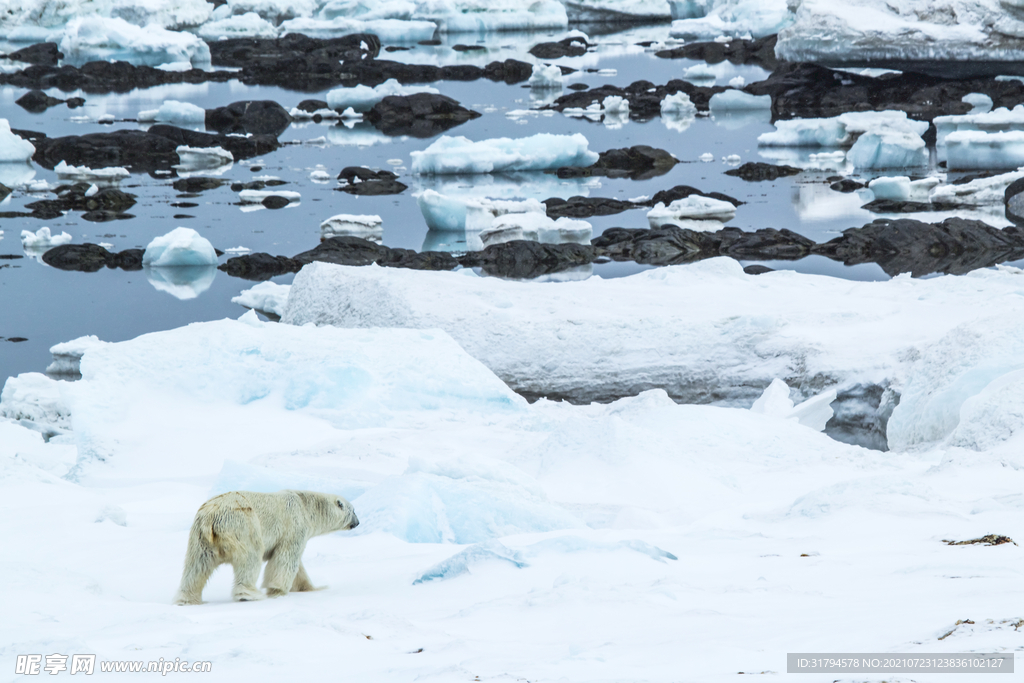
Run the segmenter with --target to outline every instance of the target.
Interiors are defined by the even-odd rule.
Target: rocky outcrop
[[[481,114],[461,106],[459,102],[447,96],[430,93],[417,93],[406,96],[388,96],[376,104],[363,117],[386,135],[393,136],[403,135],[420,138],[431,138],[467,121],[478,118]]]
[[[374,196],[399,194],[409,187],[403,183],[399,182],[397,174],[386,170],[374,171],[364,167],[345,167],[339,174],[338,179],[347,184],[335,189],[354,195],[365,195]]]
[[[207,129],[223,134],[262,134],[277,137],[291,124],[292,116],[276,101],[264,100],[262,101],[239,101],[223,107],[206,110],[205,123]]]
[[[770,71],[774,70],[780,65],[775,55],[777,36],[773,35],[755,40],[734,39],[726,43],[710,42],[698,42],[656,52],[657,57],[670,59],[681,58],[703,61],[710,64],[715,64],[727,61],[739,65],[756,65]]]
[[[119,252],[111,252],[99,245],[90,243],[83,244],[68,244],[55,247],[44,253],[42,257],[43,262],[55,268],[68,271],[95,272],[105,268],[117,268],[128,271],[137,271],[142,269],[142,258],[145,250],[139,249],[130,249]]]
[[[726,175],[737,177],[749,182],[773,181],[779,178],[795,175],[801,172],[801,169],[785,165],[774,165],[762,162],[748,162],[737,168],[725,171]]]

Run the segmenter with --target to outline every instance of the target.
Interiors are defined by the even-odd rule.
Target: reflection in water
[[[830,171],[840,174],[846,175],[853,172],[853,166],[847,162],[845,150],[830,150],[814,147],[792,147],[788,148],[778,147],[761,147],[757,150],[759,155],[773,164],[792,166],[806,170],[815,170]]]
[[[9,163],[0,163],[0,183],[10,188],[16,188],[27,184],[35,177],[36,173],[31,163],[23,163],[19,162]]]
[[[448,196],[484,197],[498,199],[535,199],[542,200],[553,197],[567,199],[572,196],[589,196],[591,190],[599,189],[602,185],[598,177],[582,178],[559,178],[556,174],[537,171],[533,172],[501,173],[470,175],[415,175],[411,177],[414,191],[418,192],[431,189]]]
[[[678,112],[663,112],[660,118],[663,124],[670,130],[678,132],[685,132],[692,125],[695,120],[695,115],[688,115]]]
[[[771,109],[756,109],[742,110],[738,109],[725,112],[715,113],[712,118],[716,125],[728,130],[737,130],[750,125],[771,123]]]
[[[580,281],[588,279],[593,275],[594,269],[593,263],[569,268],[558,272],[545,274],[527,281],[536,283],[553,282],[563,282]],[[514,280],[517,278],[506,278],[488,273],[486,266],[478,272],[481,276],[494,277],[501,279],[507,279]]]
[[[850,226],[859,226],[874,220],[877,216],[860,207],[874,199],[870,190],[860,190],[850,193],[843,193],[832,190],[828,184],[800,184],[793,188],[793,206],[802,221],[823,221],[849,217]]]
[[[215,264],[199,266],[150,267],[144,269],[148,280],[155,289],[165,292],[181,300],[194,299],[211,287],[217,271]]]
[[[422,247],[422,251],[440,251],[454,253],[460,253],[483,250],[483,245],[479,231],[442,231],[429,229],[426,233]]]

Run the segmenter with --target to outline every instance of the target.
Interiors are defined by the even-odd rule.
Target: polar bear
[[[202,604],[202,591],[214,570],[221,564],[231,563],[234,570],[233,599],[237,601],[259,600],[265,596],[256,587],[262,563],[267,562],[263,584],[268,597],[278,597],[290,591],[316,591],[300,561],[307,542],[311,537],[335,531],[355,528],[360,523],[350,502],[338,495],[305,491],[286,490],[275,493],[260,493],[243,491],[229,492],[210,499],[199,508],[190,532],[181,585],[174,602],[179,605]]]

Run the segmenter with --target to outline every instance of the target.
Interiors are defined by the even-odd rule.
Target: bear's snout
[[[356,518],[354,518],[349,528],[349,529],[353,529],[359,526],[360,521]]]

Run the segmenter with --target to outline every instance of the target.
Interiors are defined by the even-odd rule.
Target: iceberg
[[[672,4],[673,19],[670,35],[675,38],[710,40],[725,36],[762,38],[777,33],[792,22],[793,18],[788,9],[786,0],[710,0],[706,2],[699,0],[675,0]]]
[[[660,201],[646,214],[651,228],[657,228],[667,225],[676,224],[680,225],[694,221],[717,221],[726,222],[735,217],[736,206],[729,202],[695,194],[688,197],[671,202],[667,207]],[[721,228],[720,224],[715,228],[712,223],[704,229],[713,231]]]
[[[54,377],[68,376],[76,379],[80,378],[80,362],[83,355],[90,349],[102,346],[108,343],[98,339],[95,335],[89,335],[54,345],[49,349],[53,360],[45,371],[47,376]]]
[[[28,141],[18,136],[11,131],[8,119],[0,118],[0,164],[30,162],[35,152],[35,147]]]
[[[139,122],[149,122],[170,123],[193,127],[200,126],[205,127],[206,110],[192,103],[167,100],[157,109],[140,111],[137,116]]]
[[[367,112],[387,96],[405,96],[417,93],[424,93],[439,94],[437,89],[427,86],[404,86],[394,79],[390,79],[373,88],[363,85],[333,89],[327,93],[326,98],[329,107],[336,111],[351,109],[355,112]]]
[[[411,152],[413,174],[454,174],[459,173],[476,174],[553,169],[570,166],[581,167],[589,166],[597,162],[599,155],[589,150],[587,138],[581,134],[560,135],[542,133],[524,138],[497,138],[475,142],[461,136],[456,137],[442,136],[424,150]]]
[[[536,199],[518,200],[506,200],[477,197],[450,196],[429,189],[421,192],[417,195],[417,203],[429,229],[444,232],[478,232],[490,228],[496,218],[511,213],[545,213],[545,205]]]
[[[883,200],[923,202],[929,202],[931,191],[941,183],[940,179],[936,177],[925,178],[913,181],[907,176],[884,176],[872,180],[868,183],[868,187],[873,193],[876,200]]]
[[[695,117],[697,112],[696,106],[692,102],[688,95],[683,90],[662,99],[660,106],[660,111],[662,116],[671,115],[673,114],[679,117]]]
[[[561,88],[563,84],[563,76],[560,68],[556,65],[552,65],[534,64],[531,76],[527,83],[533,88],[544,89],[551,88]]]
[[[179,227],[164,235],[153,239],[146,247],[143,257],[143,265],[153,267],[212,266],[216,266],[218,259],[217,255],[211,243],[191,228]]]
[[[775,122],[776,131],[762,134],[758,138],[758,145],[769,147],[836,147],[848,144],[850,137],[844,124],[837,118],[809,118],[803,119],[780,120]]]
[[[383,240],[383,234],[382,219],[376,215],[365,215],[339,214],[327,219],[320,224],[321,240],[336,236],[355,236],[381,244]]]
[[[107,18],[92,16],[80,16],[73,19],[67,24],[60,42],[60,51],[64,53],[66,63],[80,65],[90,61],[116,59],[149,66],[183,62],[198,66],[208,65],[211,60],[209,46],[198,36],[186,32],[170,31],[156,24],[140,27],[119,18]]]
[[[1019,130],[1005,132],[989,133],[982,131],[959,131],[950,133],[945,137],[947,168],[952,171],[969,170],[1007,169],[1024,166],[1024,131]]]
[[[37,231],[23,230],[21,233],[21,239],[22,245],[26,252],[32,252],[40,254],[54,247],[70,243],[73,239],[71,235],[63,231],[58,235],[52,235],[49,227],[41,227]]]
[[[728,90],[712,95],[709,105],[712,112],[719,111],[754,110],[771,109],[772,105],[771,95],[756,96],[737,90]]]
[[[484,247],[515,240],[527,240],[550,244],[576,243],[589,245],[593,234],[590,222],[562,217],[554,220],[542,212],[527,212],[525,213],[507,213],[494,218],[490,227],[480,232],[480,239]]]
[[[792,15],[789,26],[779,28],[776,54],[780,60],[799,62],[860,63],[890,60],[909,61],[1018,61],[1024,57],[1024,23],[1008,7],[1019,6],[1015,0],[1000,3],[993,0],[904,0],[894,3],[883,0],[853,0],[839,4],[828,0],[789,0]]]
[[[201,171],[223,172],[233,165],[234,158],[231,152],[220,147],[199,148],[182,145],[175,149],[180,161],[175,167],[180,174]]]
[[[275,315],[281,317],[286,309],[288,296],[291,286],[267,281],[260,283],[249,289],[242,291],[238,296],[231,298],[232,302],[251,309]]]
[[[7,379],[0,394],[0,417],[15,421],[36,431],[42,432],[46,438],[52,435],[69,431],[72,425],[70,411],[61,397],[60,390],[61,382],[39,373],[24,373]]]

